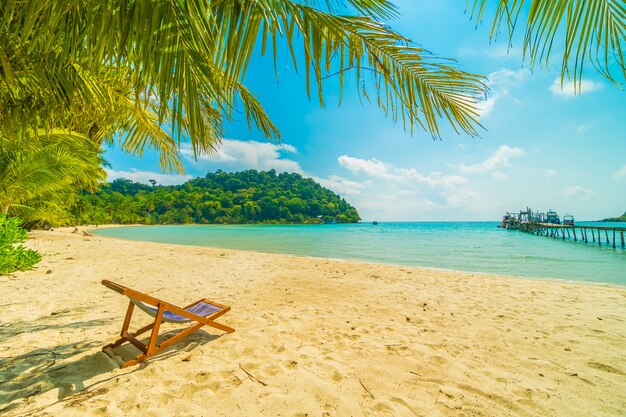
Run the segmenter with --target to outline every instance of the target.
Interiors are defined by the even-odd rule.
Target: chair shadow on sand
[[[166,349],[146,362],[122,372],[112,372],[120,369],[119,364],[101,349],[105,341],[100,340],[88,342],[84,340],[48,348],[40,348],[12,357],[0,357],[0,415],[28,403],[32,403],[36,410],[42,410],[58,402],[68,401],[70,406],[74,403],[79,403],[88,398],[106,393],[108,389],[104,384],[124,374],[132,373],[142,369],[152,362],[159,361],[184,352],[189,352],[197,347],[220,337],[200,330]],[[33,327],[24,322],[11,325],[12,330],[7,329],[7,324],[0,324],[0,335],[11,336],[28,331],[38,331]],[[116,348],[114,354],[124,358],[134,357],[138,351],[132,346],[127,345]],[[108,319],[72,323],[70,327],[95,327],[112,321]],[[180,329],[164,332],[160,337],[166,338],[178,333]],[[85,381],[89,381],[89,385],[85,387]],[[47,325],[47,330],[54,326]],[[55,395],[54,390],[59,390]]]

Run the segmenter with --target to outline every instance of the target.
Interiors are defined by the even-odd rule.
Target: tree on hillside
[[[234,173],[219,172],[209,173],[203,178],[197,178],[180,185],[152,187],[125,179],[117,179],[94,194],[82,193],[70,208],[75,223],[141,223],[145,224],[164,223],[317,223],[321,221],[354,222],[361,220],[357,210],[335,193],[324,188],[313,180],[294,173],[282,173],[277,176],[274,170],[263,172],[250,170]]]

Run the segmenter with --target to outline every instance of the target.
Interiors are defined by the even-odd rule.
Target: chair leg
[[[154,324],[147,348],[146,355],[149,357],[155,352],[157,339],[158,339],[158,334],[165,308],[164,304],[159,303],[157,314],[155,318]]]
[[[132,301],[129,301],[129,305],[127,311],[120,334],[122,336],[128,330],[131,320],[135,305]]]

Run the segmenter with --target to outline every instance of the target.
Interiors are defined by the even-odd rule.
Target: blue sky
[[[537,210],[555,209],[562,214],[569,212],[581,220],[592,220],[622,214],[626,206],[626,92],[608,82],[588,66],[583,75],[582,94],[574,96],[571,82],[560,88],[558,55],[553,58],[551,67],[530,69],[523,64],[518,40],[509,51],[505,38],[489,45],[489,25],[476,27],[464,10],[464,3],[457,0],[423,1],[396,1],[402,17],[390,23],[392,27],[436,55],[456,59],[462,69],[487,76],[491,92],[482,106],[480,139],[457,134],[446,125],[442,130],[443,140],[433,140],[428,133],[417,131],[411,136],[400,122],[395,123],[374,105],[362,104],[355,90],[349,87],[349,76],[341,107],[337,106],[339,96],[331,83],[326,90],[326,109],[321,109],[315,97],[310,102],[306,95],[304,73],[296,74],[287,53],[279,53],[277,83],[271,56],[258,57],[250,64],[245,84],[255,93],[282,134],[281,144],[268,143],[260,132],[248,130],[244,120],[229,124],[218,156],[194,160],[187,148],[183,149],[186,177],[159,173],[158,159],[149,153],[140,158],[123,154],[118,148],[107,149],[105,157],[110,163],[109,180],[122,177],[144,182],[154,179],[163,184],[178,183],[216,170],[235,171],[249,168],[300,173],[337,192],[358,209],[363,220],[408,221],[498,220],[505,211],[516,211],[527,206]]]

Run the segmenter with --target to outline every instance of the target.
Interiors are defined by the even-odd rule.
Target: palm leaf
[[[530,66],[548,66],[551,58],[555,53],[562,54],[560,69],[562,84],[566,79],[573,78],[575,89],[580,90],[584,66],[590,64],[606,78],[617,84],[626,80],[626,63],[623,50],[626,42],[626,3],[622,0],[500,0],[496,12],[490,35],[492,40],[496,39],[503,25],[506,27],[508,37],[510,42],[516,31],[523,31],[523,56],[529,58]],[[479,21],[484,17],[486,0],[473,0],[472,13]]]

